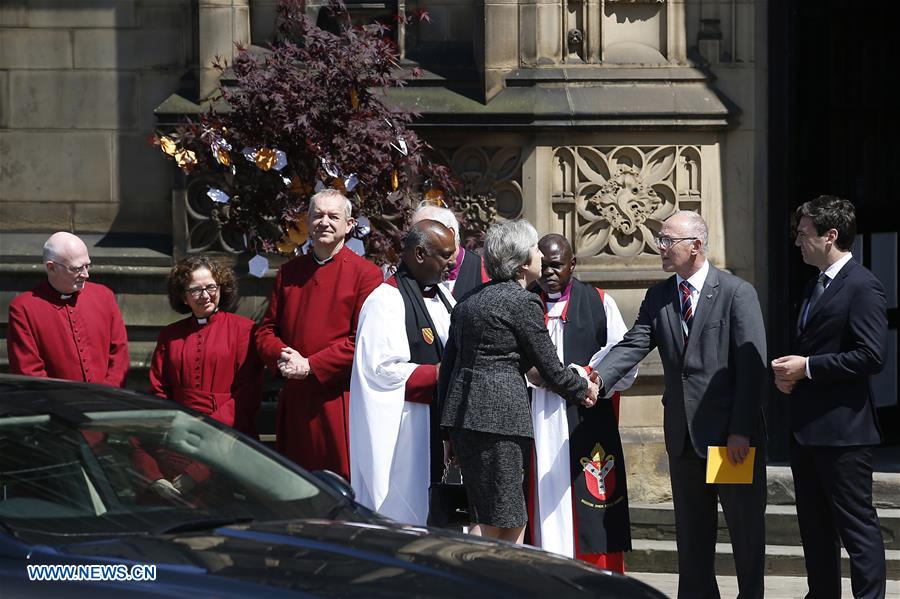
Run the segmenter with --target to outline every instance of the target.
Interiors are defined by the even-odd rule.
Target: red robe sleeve
[[[19,301],[13,300],[9,306],[9,313],[7,333],[7,349],[10,373],[44,378],[48,376],[45,364],[40,354],[38,345],[32,333],[32,329],[28,321],[28,316],[23,304]]]
[[[381,270],[369,263],[365,263],[360,268],[356,282],[356,300],[350,322],[350,335],[334,343],[309,356],[311,374],[324,386],[342,383],[347,379],[352,364],[355,346],[355,341],[360,309],[367,298],[383,281]]]
[[[166,376],[165,371],[166,355],[168,348],[168,339],[164,332],[160,332],[156,347],[152,356],[149,374],[150,384],[150,392],[153,394],[163,398],[171,398],[171,385]]]
[[[266,311],[255,332],[255,342],[259,357],[267,368],[275,374],[279,374],[277,362],[283,348],[289,347],[277,334],[283,288],[283,267],[277,273]]]
[[[235,413],[234,428],[254,438],[258,438],[258,433],[256,425],[256,417],[261,404],[263,384],[263,365],[253,341],[254,330],[251,328],[237,340],[235,346],[238,353],[237,369],[231,390],[235,403]]]
[[[419,364],[407,380],[405,388],[405,393],[404,400],[417,403],[428,404],[432,403],[437,390],[438,374],[438,369],[437,365],[431,364]]]
[[[111,317],[110,328],[110,342],[107,373],[104,384],[116,387],[124,387],[130,363],[126,330],[119,308],[114,296],[110,293],[108,298]]]

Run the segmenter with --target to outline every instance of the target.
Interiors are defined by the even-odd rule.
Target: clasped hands
[[[600,383],[598,375],[594,373],[587,377],[588,386],[586,396],[580,403],[587,408],[593,407],[598,400],[600,389]],[[530,383],[536,387],[543,387],[544,381],[537,369],[533,367],[526,373],[526,377]]]
[[[796,355],[788,355],[776,359],[771,362],[771,366],[775,376],[775,384],[779,391],[785,394],[790,394],[798,381],[806,377],[806,364],[807,358]]]
[[[309,360],[293,348],[289,347],[283,347],[277,363],[279,371],[284,378],[299,380],[305,379],[309,375],[311,370]]]

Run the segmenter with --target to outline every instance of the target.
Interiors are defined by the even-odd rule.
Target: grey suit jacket
[[[768,380],[765,330],[756,292],[750,284],[711,265],[701,293],[688,341],[685,347],[680,320],[680,304],[675,275],[647,290],[635,323],[622,341],[611,350],[596,370],[608,389],[654,348],[658,348],[664,369],[664,429],[667,451],[673,455],[681,455],[685,446],[685,430],[689,433],[691,443],[698,454],[705,457],[709,445],[724,445],[729,434],[750,435],[752,445],[759,447],[764,443],[764,428],[761,409],[763,396]]]
[[[534,437],[529,400],[523,374],[533,366],[537,368],[549,388],[570,401],[580,401],[586,396],[587,382],[574,371],[561,364],[545,324],[542,304],[538,296],[525,290],[515,281],[489,282],[462,300],[452,312],[449,336],[440,368],[439,393],[442,413],[441,426],[449,428],[462,428],[496,434]]]

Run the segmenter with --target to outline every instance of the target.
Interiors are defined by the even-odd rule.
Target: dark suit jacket
[[[795,437],[801,444],[840,446],[879,444],[881,440],[873,403],[870,376],[883,369],[887,333],[886,300],[884,288],[871,272],[851,259],[837,274],[807,317],[805,328],[798,330],[792,353],[809,357],[809,369],[812,378],[799,380],[790,397],[791,426]],[[815,282],[814,277],[807,287],[806,298]]]
[[[664,429],[667,452],[673,455],[681,455],[685,445],[685,430],[689,431],[690,439],[696,452],[705,457],[709,445],[724,445],[729,434],[750,435],[752,445],[761,446],[764,435],[761,404],[767,378],[765,330],[756,292],[750,284],[711,265],[701,293],[688,342],[685,348],[680,321],[680,304],[675,275],[647,290],[634,326],[608,354],[596,370],[608,389],[654,348],[658,348],[664,369]]]
[[[586,396],[587,382],[573,370],[562,365],[545,325],[543,308],[539,297],[527,291],[514,281],[488,283],[464,298],[453,310],[448,340],[440,368],[439,393],[442,404],[441,426],[449,428],[460,428],[497,434],[533,437],[532,420],[524,374],[534,365],[543,378],[547,387],[570,401],[580,401]]]

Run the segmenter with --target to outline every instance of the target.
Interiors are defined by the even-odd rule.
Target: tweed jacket
[[[445,347],[439,378],[439,397],[441,401],[441,426],[447,428],[459,428],[504,435],[533,437],[531,412],[524,374],[534,365],[543,378],[547,387],[569,401],[578,402],[586,396],[587,383],[577,372],[561,364],[545,325],[542,305],[538,296],[527,291],[514,281],[488,282],[464,298],[455,308],[452,314],[448,341]]]

